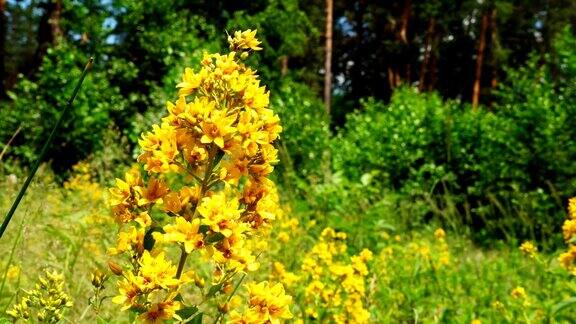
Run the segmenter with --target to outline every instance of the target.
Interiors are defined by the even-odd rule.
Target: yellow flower
[[[183,320],[176,313],[181,307],[179,302],[173,300],[163,301],[164,302],[155,303],[144,313],[138,317],[145,323],[149,323],[154,324],[159,323],[163,323],[167,320],[174,318],[178,320]]]
[[[230,36],[228,37],[228,41],[230,44],[230,50],[247,50],[249,49],[257,51],[263,49],[258,46],[261,42],[257,40],[255,36],[256,36],[257,30],[251,30],[249,29],[243,32],[237,31],[234,34],[234,39]]]
[[[162,180],[155,178],[150,178],[147,187],[136,187],[136,191],[142,196],[138,200],[138,205],[141,206],[157,202],[161,203],[163,197],[170,191],[166,184]]]
[[[518,286],[512,290],[511,295],[513,298],[520,299],[526,298],[527,295],[525,289],[522,287]]]
[[[220,192],[212,196],[203,198],[198,210],[198,211],[203,218],[201,221],[203,225],[208,225],[212,231],[222,233],[225,237],[229,237],[232,233],[232,230],[237,219],[239,219],[241,210],[238,209],[238,201],[235,199],[227,199],[227,198],[224,192]]]
[[[119,295],[115,296],[112,300],[114,303],[123,305],[122,310],[128,309],[137,304],[137,299],[141,294],[145,284],[144,278],[137,276],[130,272],[129,272],[125,278],[117,283],[119,291]]]
[[[24,319],[27,323],[32,317],[32,306],[36,312],[35,316],[37,320],[33,319],[32,322],[40,322],[55,323],[60,322],[63,318],[63,314],[64,308],[73,306],[73,302],[64,290],[65,283],[63,275],[55,271],[45,270],[42,276],[40,276],[34,288],[30,290],[23,290],[23,296],[5,313],[12,317],[15,323],[19,318]]]
[[[203,134],[200,140],[203,144],[214,143],[220,148],[224,148],[224,142],[226,138],[236,130],[232,125],[236,119],[236,115],[227,116],[223,111],[219,110],[214,110],[206,120],[201,123]]]
[[[521,244],[520,249],[523,253],[531,258],[534,258],[537,252],[538,251],[536,246],[530,241],[526,241]]]
[[[569,213],[569,218],[574,219],[576,219],[576,197],[574,197],[569,199],[568,211]]]
[[[10,265],[6,274],[6,278],[9,280],[13,280],[17,278],[20,274],[20,267],[16,265]]]
[[[292,286],[292,285],[300,280],[299,276],[291,272],[286,271],[286,270],[283,264],[279,262],[274,262],[273,267],[275,274],[279,277],[281,282],[287,286]]]
[[[114,255],[122,253],[128,251],[133,251],[140,255],[144,250],[144,240],[145,232],[144,228],[137,229],[133,226],[130,226],[126,232],[119,232],[117,239],[117,244],[115,248],[110,248],[108,251],[109,254]]]
[[[153,125],[153,131],[145,133],[139,141],[139,144],[143,151],[143,153],[138,157],[138,161],[145,163],[144,169],[149,172],[160,173],[176,172],[179,170],[179,166],[173,162],[179,154],[177,139],[178,133],[175,127],[163,122],[160,126],[156,125]]]
[[[562,227],[564,240],[568,243],[576,233],[576,219],[566,219]]]
[[[140,269],[140,276],[143,277],[146,283],[146,288],[154,289],[159,287],[166,288],[177,286],[180,282],[179,280],[174,278],[176,273],[176,267],[171,264],[167,259],[166,261],[164,252],[159,253],[155,258],[147,251],[144,252],[140,261],[141,268]]]
[[[97,269],[91,273],[91,281],[92,285],[96,288],[102,288],[105,281],[107,277],[104,273]]]
[[[435,236],[437,240],[444,240],[446,235],[445,231],[441,228],[439,228],[435,230],[434,235]]]
[[[246,324],[261,323],[265,323],[261,318],[257,312],[253,311],[247,311],[243,313],[239,313],[238,311],[234,310],[230,313],[230,323],[235,324]]]
[[[244,91],[243,100],[246,107],[254,109],[257,111],[261,111],[268,106],[269,102],[269,93],[264,87],[260,87],[258,82],[248,85]]]
[[[204,279],[185,269],[189,253],[201,248],[200,255],[216,269],[210,281],[216,283],[239,272],[253,271],[260,267],[255,255],[266,249],[267,228],[276,219],[282,216],[278,195],[273,182],[267,178],[278,159],[278,152],[273,144],[282,130],[278,116],[269,107],[269,92],[260,84],[257,73],[241,62],[251,51],[260,49],[255,30],[243,32],[237,32],[229,40],[233,50],[225,54],[204,54],[199,70],[185,69],[178,87],[178,100],[166,104],[167,115],[148,132],[143,133],[139,142],[141,153],[138,158],[140,168],[135,168],[111,190],[111,203],[115,217],[120,224],[135,222],[118,233],[116,246],[109,251],[113,254],[125,253],[132,263],[130,268],[114,267],[115,273],[125,277],[118,283],[120,294],[113,299],[125,308],[133,308],[142,313],[141,319],[151,322],[169,320],[181,305],[171,302],[173,298],[156,298],[179,293],[190,281],[199,287],[204,286]],[[291,316],[288,309],[289,298],[285,296],[281,285],[264,289],[267,295],[255,288],[254,293],[264,300],[265,304],[252,304],[246,312],[231,317],[240,322],[269,321],[274,322]],[[152,236],[157,243],[150,252],[144,249],[144,236],[152,228],[163,227],[163,232],[153,231]],[[320,255],[326,261],[345,250],[327,243]],[[181,247],[178,271],[171,253],[173,246]],[[285,272],[283,282],[296,281],[295,275]],[[345,233],[339,233],[335,239],[343,239]],[[147,172],[146,176],[140,175],[141,169]]]
[[[193,93],[193,91],[197,89],[201,84],[206,76],[203,72],[196,74],[192,69],[187,67],[184,72],[182,78],[182,82],[177,84],[176,88],[180,88],[179,93],[180,96],[188,95]]]
[[[560,263],[566,270],[570,271],[574,270],[574,262],[576,259],[576,246],[572,245],[570,245],[568,251],[565,252],[560,255],[558,259]]]
[[[284,232],[280,232],[278,235],[278,240],[284,243],[288,242],[290,239],[290,235],[289,237],[288,233]]]
[[[361,259],[362,259],[364,262],[369,261],[373,258],[373,254],[370,250],[366,249],[363,249],[360,254]]]
[[[204,245],[203,235],[199,232],[200,220],[196,218],[190,222],[182,217],[176,217],[174,225],[166,225],[164,228],[165,233],[161,234],[157,232],[154,233],[154,238],[157,238],[157,241],[182,243],[185,249],[186,253],[190,253],[196,249],[201,249]]]
[[[269,321],[272,323],[278,323],[283,319],[290,319],[292,316],[289,307],[292,302],[292,297],[285,294],[283,284],[278,283],[271,287],[267,281],[264,281],[257,284],[251,283],[246,284],[249,295],[249,309],[257,314],[259,319],[263,322]]]

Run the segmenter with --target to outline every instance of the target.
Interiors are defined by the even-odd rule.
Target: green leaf
[[[203,313],[199,313],[191,319],[188,323],[197,324],[201,324],[202,322],[203,317]]]
[[[576,303],[576,297],[572,297],[556,304],[552,309],[552,316],[556,315],[557,313],[566,308]]]
[[[199,229],[199,233],[204,234],[206,234],[210,228],[210,226],[206,225],[200,225]]]
[[[215,296],[222,288],[223,284],[221,283],[219,284],[218,284],[211,286],[206,296],[207,297],[209,298]]]
[[[143,244],[145,249],[149,251],[151,251],[155,244],[155,241],[152,234],[155,232],[162,232],[163,234],[163,229],[160,227],[153,227],[148,230],[145,235]]]
[[[225,154],[224,151],[220,150],[219,150],[215,157],[214,161],[214,165],[216,165],[220,162],[224,155]]]
[[[217,232],[215,233],[214,233],[207,235],[205,241],[210,244],[218,242],[224,239],[226,237],[222,234]]]
[[[196,306],[191,306],[180,309],[175,313],[180,316],[183,320],[190,318],[190,317],[198,312],[198,307]]]
[[[10,99],[15,101],[15,100],[19,99],[18,98],[15,92],[11,91],[7,91],[6,94]],[[0,323],[2,323],[2,320],[5,320],[3,319],[0,319]]]

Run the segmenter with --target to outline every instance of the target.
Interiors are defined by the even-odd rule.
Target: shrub
[[[278,113],[282,121],[283,133],[280,139],[279,148],[282,158],[280,166],[283,172],[294,173],[299,176],[316,183],[323,177],[328,165],[326,165],[330,139],[329,123],[323,104],[310,89],[303,85],[290,80],[285,80],[275,94],[272,94],[271,105]]]
[[[80,54],[65,42],[58,46],[49,50],[37,75],[33,78],[21,78],[13,92],[8,93],[13,101],[3,104],[2,113],[3,117],[0,121],[0,146],[5,145],[16,130],[21,126],[21,130],[13,143],[8,156],[24,159],[28,164],[36,159],[46,138],[55,124],[79,77],[88,58]],[[47,158],[54,161],[53,166],[56,171],[68,170],[70,166],[90,153],[102,147],[101,137],[112,122],[112,111],[122,111],[127,104],[117,88],[110,86],[102,69],[95,69],[86,78],[70,112],[65,118],[56,136]]]
[[[402,224],[414,224],[413,218],[424,221],[436,215],[453,228],[466,224],[472,229],[475,237],[483,241],[496,237],[509,239],[524,238],[548,240],[556,244],[561,241],[556,233],[562,219],[563,201],[576,190],[574,180],[576,149],[569,144],[576,134],[571,118],[575,105],[571,95],[566,93],[571,88],[554,83],[548,68],[539,68],[533,64],[510,74],[510,79],[499,91],[500,103],[491,111],[474,111],[468,106],[449,101],[444,102],[434,94],[419,94],[410,89],[400,89],[393,96],[389,104],[368,100],[364,101],[361,110],[348,116],[345,127],[332,142],[334,172],[355,183],[368,182],[379,190],[395,191],[404,196],[404,200],[425,208],[411,208],[415,215],[403,215]]]

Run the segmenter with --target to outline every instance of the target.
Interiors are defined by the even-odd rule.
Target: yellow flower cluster
[[[370,313],[365,307],[363,302],[366,296],[366,282],[369,272],[367,263],[372,259],[372,252],[366,249],[362,250],[359,255],[352,256],[347,260],[342,257],[346,255],[347,246],[345,242],[346,234],[342,232],[337,232],[331,228],[325,228],[322,233],[319,240],[306,255],[302,263],[302,273],[299,277],[285,271],[282,265],[276,265],[275,270],[281,279],[286,284],[301,280],[307,284],[304,290],[304,303],[309,306],[305,310],[308,318],[324,322],[345,323],[366,323],[370,321]]]
[[[45,270],[44,274],[38,280],[33,290],[25,291],[25,296],[21,297],[19,301],[11,309],[5,312],[15,320],[19,319],[30,320],[41,322],[54,323],[58,322],[63,319],[63,312],[65,308],[71,307],[73,303],[68,295],[64,291],[64,276],[54,271]],[[35,310],[35,315],[36,316],[30,311]]]
[[[397,250],[396,253],[408,253],[408,255],[402,257],[423,261],[422,267],[431,267],[435,270],[440,269],[450,264],[450,252],[449,247],[446,241],[446,232],[441,228],[439,228],[434,231],[434,236],[435,240],[431,242],[424,240],[421,242],[416,242],[416,241],[408,243],[405,251]],[[398,246],[394,245],[392,247],[388,247],[383,250],[382,258],[389,258],[393,257],[395,250]],[[397,235],[394,241],[400,242],[399,238]]]
[[[569,200],[568,213],[568,219],[566,219],[562,227],[563,231],[564,240],[568,246],[568,250],[560,255],[558,259],[561,265],[568,271],[574,275],[576,275],[576,209],[576,197],[574,197]]]
[[[261,50],[254,31],[237,32],[229,40],[231,52],[227,54],[205,54],[198,72],[186,67],[179,85],[178,100],[167,103],[168,115],[149,132],[143,134],[139,142],[142,152],[138,159],[141,165],[134,167],[110,189],[110,201],[116,221],[122,225],[115,247],[108,251],[112,254],[128,254],[131,262],[125,267],[115,265],[113,271],[125,277],[118,283],[119,293],[113,301],[141,313],[141,319],[148,321],[178,318],[177,311],[183,307],[180,296],[183,286],[191,282],[204,282],[195,272],[183,272],[187,258],[193,254],[208,260],[213,270],[212,287],[227,287],[236,273],[258,270],[257,254],[262,248],[262,236],[280,211],[278,196],[274,184],[268,177],[277,161],[277,151],[273,144],[282,130],[278,116],[268,107],[269,93],[261,84],[256,73],[242,62],[252,51]],[[280,298],[283,310],[279,313],[272,306],[271,297],[261,298],[270,304],[267,315],[271,318],[285,318],[288,298]],[[169,251],[176,246],[180,248],[179,263],[172,263]],[[278,286],[274,286],[270,291],[276,291]]]
[[[231,323],[270,323],[275,324],[279,323],[283,320],[293,318],[288,306],[292,303],[292,297],[285,294],[284,287],[279,283],[271,287],[267,280],[259,283],[250,283],[246,285],[248,292],[248,308],[242,313],[233,310],[230,315]]]
[[[64,182],[64,188],[68,190],[80,192],[82,201],[98,201],[102,199],[102,195],[103,191],[99,184],[95,182],[92,173],[92,169],[89,163],[85,161],[81,161],[72,167],[72,176],[68,180]]]
[[[511,291],[510,295],[515,302],[520,302],[520,303],[523,308],[528,307],[530,306],[530,302],[526,291],[524,287],[518,286]]]

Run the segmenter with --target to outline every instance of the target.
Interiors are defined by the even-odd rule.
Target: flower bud
[[[197,287],[202,288],[205,286],[205,282],[204,279],[199,276],[195,274],[194,278],[194,282]]]
[[[101,288],[103,285],[107,277],[104,273],[97,269],[91,273],[91,281],[92,285],[96,288]]]
[[[229,307],[228,303],[226,303],[218,305],[218,308],[219,312],[224,313],[224,314],[228,313],[229,309]]]
[[[227,282],[223,285],[222,290],[222,292],[226,294],[230,294],[232,292],[233,288],[232,284],[230,283],[232,282]]]
[[[108,264],[109,268],[113,274],[118,275],[116,276],[121,276],[123,273],[123,271],[121,267],[117,264],[112,261],[109,261]]]

